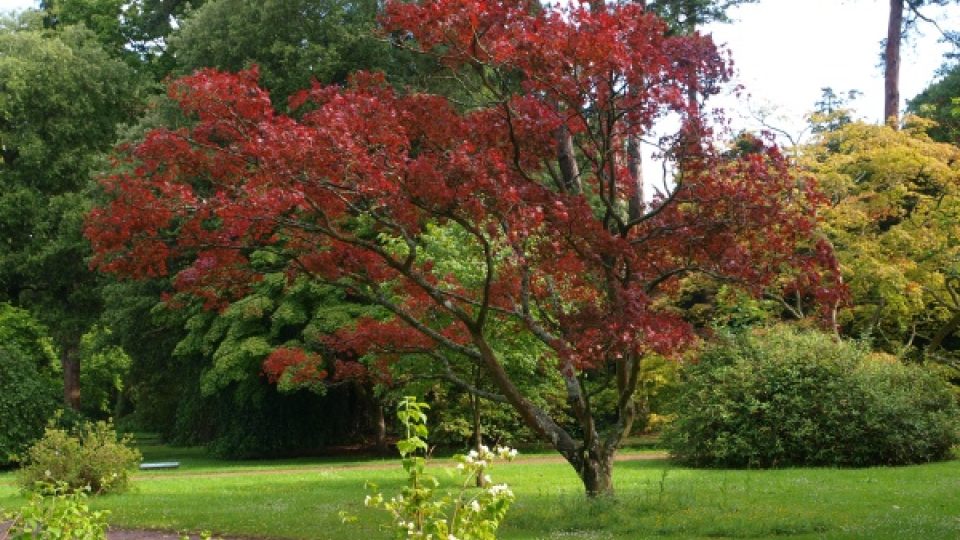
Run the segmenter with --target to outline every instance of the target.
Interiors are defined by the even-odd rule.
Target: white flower
[[[369,495],[367,495],[364,500],[364,505],[369,507],[371,503],[372,499],[373,498]]]
[[[447,540],[459,540],[456,536],[452,534],[448,534]]]
[[[470,504],[470,509],[474,512],[480,512],[481,510],[480,504],[477,500],[473,500]]]
[[[489,494],[495,497],[503,496],[512,497],[513,493],[506,484],[500,484],[492,486],[487,490]]]
[[[488,484],[493,481],[490,475],[485,474],[482,478],[484,484]]]
[[[465,468],[465,467],[464,463],[459,463],[456,465],[456,469],[460,470],[464,470]]]

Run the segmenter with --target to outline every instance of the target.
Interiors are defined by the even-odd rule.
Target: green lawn
[[[769,471],[695,470],[672,467],[665,459],[627,461],[616,464],[617,500],[586,501],[570,467],[541,458],[499,465],[492,471],[495,481],[510,483],[518,497],[501,532],[506,539],[558,538],[629,539],[652,537],[693,538],[893,538],[960,539],[960,461],[908,467],[860,469],[793,469]],[[112,525],[180,530],[210,529],[224,534],[306,539],[388,538],[374,525],[384,517],[363,507],[364,480],[376,481],[387,495],[397,492],[404,477],[395,461],[290,460],[277,462],[225,462],[209,458],[197,451],[146,447],[148,458],[181,459],[181,470],[137,474],[130,492],[93,499],[93,507],[110,509]],[[11,509],[21,504],[11,473],[0,474],[0,508]],[[364,525],[341,525],[338,515],[340,509],[359,515]],[[441,479],[450,461],[436,460],[433,465]]]

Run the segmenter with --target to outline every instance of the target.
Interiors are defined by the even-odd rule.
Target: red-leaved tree
[[[589,494],[612,493],[611,472],[614,454],[635,421],[634,400],[641,358],[647,353],[677,354],[694,342],[693,330],[663,302],[684,276],[698,274],[741,283],[755,291],[787,282],[812,298],[830,299],[835,263],[828,247],[816,240],[814,210],[818,198],[810,182],[796,179],[778,150],[757,140],[741,151],[718,151],[694,97],[710,95],[728,74],[721,55],[707,37],[668,36],[663,22],[634,4],[543,9],[533,1],[428,0],[387,5],[384,24],[398,42],[437,55],[466,81],[476,81],[483,102],[464,108],[441,96],[396,92],[377,75],[356,74],[346,88],[317,86],[292,98],[293,116],[276,113],[254,70],[233,74],[206,70],[172,83],[169,93],[193,121],[192,128],[153,130],[130,154],[130,165],[102,182],[112,200],[90,213],[87,230],[100,270],[136,277],[176,273],[176,288],[204,297],[212,307],[241,295],[260,274],[250,255],[265,249],[290,272],[349,289],[351,296],[378,303],[394,314],[391,320],[362,320],[337,334],[354,349],[429,350],[436,357],[458,357],[482,366],[496,390],[483,396],[510,404],[530,429],[550,443],[576,470]],[[562,376],[569,418],[553,418],[520,393],[490,337],[506,325],[541,341]],[[638,188],[628,166],[627,139],[646,132],[667,113],[680,119],[666,155],[676,171],[668,191],[643,204],[633,197]],[[427,252],[428,228],[456,229],[480,279],[466,279],[439,270]],[[597,384],[616,389],[612,410],[598,410],[591,398]]]

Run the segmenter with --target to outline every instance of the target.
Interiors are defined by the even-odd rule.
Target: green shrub
[[[696,466],[739,467],[776,467],[800,465],[866,466],[916,463],[948,458],[951,446],[958,441],[958,407],[945,382],[920,366],[904,365],[893,358],[870,354],[865,347],[811,331],[798,331],[782,326],[724,338],[720,344],[705,349],[699,363],[684,370],[685,384],[676,402],[676,420],[664,433],[663,441],[678,462]]]
[[[29,502],[16,513],[8,514],[2,517],[11,522],[8,534],[10,540],[105,540],[106,536],[108,511],[91,511],[85,501],[87,495],[83,490],[77,491],[62,484],[47,484],[44,489],[39,489],[34,493]]]
[[[43,434],[44,427],[62,402],[62,381],[59,371],[59,366],[46,330],[25,311],[0,302],[0,467],[19,461],[21,454]]]
[[[19,474],[19,483],[26,492],[47,484],[63,485],[72,490],[88,489],[95,494],[122,491],[128,486],[129,471],[137,465],[141,458],[140,452],[129,447],[129,438],[118,440],[117,435],[111,424],[102,421],[94,423],[86,423],[74,435],[62,429],[48,426],[43,437],[28,451],[26,460]]]

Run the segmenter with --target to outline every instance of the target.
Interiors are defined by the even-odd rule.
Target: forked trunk
[[[544,440],[549,442],[571,465],[580,477],[589,496],[613,495],[612,475],[613,450],[606,450],[604,446],[592,445],[590,451],[585,451],[582,444],[578,444],[567,431],[542,410],[526,399],[509,378],[497,359],[495,354],[481,334],[476,333],[472,336],[481,354],[481,359],[491,380],[502,392],[505,401],[511,405],[523,421],[528,426]]]

